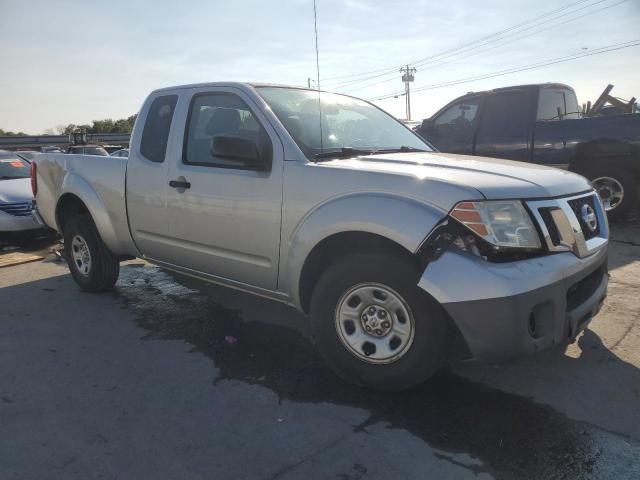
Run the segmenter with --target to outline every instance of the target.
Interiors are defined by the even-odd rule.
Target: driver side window
[[[434,125],[436,128],[444,125],[450,126],[454,128],[468,125],[471,126],[477,114],[479,103],[479,99],[471,99],[466,101],[457,103],[446,110],[434,120]]]
[[[467,154],[471,154],[473,149],[473,139],[481,97],[464,99],[449,107],[434,119],[430,137],[427,137],[434,143],[436,147],[445,152]]]
[[[208,93],[194,96],[189,112],[183,158],[183,162],[187,164],[227,168],[245,168],[245,163],[240,160],[213,156],[212,151],[213,138],[218,135],[227,135],[245,138],[254,141],[260,152],[265,153],[270,152],[272,147],[270,138],[265,130],[246,103],[236,95],[224,93]]]

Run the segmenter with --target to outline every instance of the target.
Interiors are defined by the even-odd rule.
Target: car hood
[[[0,180],[0,203],[9,203],[31,201],[33,198],[30,181],[30,178],[22,178],[18,179]]]
[[[417,152],[361,156],[348,159],[337,159],[322,163],[332,167],[409,176],[422,180],[433,180],[465,187],[470,187],[480,192],[486,199],[535,198],[544,198],[570,195],[592,189],[587,179],[571,172],[529,163],[483,157],[431,152]]]

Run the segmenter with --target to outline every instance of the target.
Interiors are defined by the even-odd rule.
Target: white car
[[[120,149],[110,153],[110,156],[119,157],[128,157],[129,155],[129,149]]]
[[[30,167],[28,163],[13,152],[5,151],[0,151],[0,237],[4,239],[21,234],[29,234],[43,231],[43,225],[37,222],[32,215],[33,205],[33,197],[30,178]]]

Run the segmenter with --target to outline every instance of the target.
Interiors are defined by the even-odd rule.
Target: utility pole
[[[400,72],[402,73],[402,80],[405,84],[406,110],[406,119],[407,121],[411,120],[410,97],[410,82],[414,82],[414,75],[417,71],[415,67],[411,67],[408,63],[405,67],[400,68]]]

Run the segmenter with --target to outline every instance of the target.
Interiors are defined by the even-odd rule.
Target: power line
[[[408,63],[418,63],[456,51],[466,48],[480,42],[488,40],[494,37],[499,36],[528,24],[571,8],[577,5],[588,2],[593,0],[578,0],[554,10],[545,13],[526,21],[517,24],[502,30],[473,41],[462,44],[439,53]],[[375,74],[383,72],[390,73],[396,73],[398,66],[395,67],[378,69],[366,72],[362,72],[355,74],[344,75],[323,79],[325,82],[328,81],[348,78],[361,77],[365,77],[371,74]],[[601,0],[597,2],[581,8],[587,8],[601,2],[607,0]],[[368,78],[373,78],[380,75],[376,75]],[[341,84],[346,82],[337,82]]]
[[[509,38],[532,29],[557,20],[569,14],[574,14],[578,12],[609,0],[599,0],[594,3],[566,12],[560,16],[548,19],[538,23],[492,40],[479,43],[476,45],[470,44],[464,47],[449,50],[417,61],[416,65],[420,67],[431,64],[428,68],[432,68],[464,59],[502,46],[508,43],[535,35],[542,32],[596,13],[603,10],[614,7],[629,0],[622,0],[617,3],[598,9],[587,12],[582,15],[570,18],[566,20],[512,39]],[[392,77],[362,86],[362,88],[369,87],[394,80]],[[334,86],[333,88],[339,88],[357,83],[359,81],[352,81],[344,84],[339,87]],[[358,87],[347,90],[345,93],[351,92],[361,89]],[[490,46],[474,53],[468,53],[488,45]],[[465,54],[459,57],[444,61],[443,60],[461,54]],[[382,74],[371,78],[377,78],[385,76],[389,76],[389,74]],[[494,45],[489,45],[495,42],[500,42]],[[361,81],[365,81],[369,79],[362,79]],[[513,27],[507,30],[513,30]],[[509,39],[506,43],[503,41]]]
[[[585,57],[592,56],[632,47],[640,45],[640,39],[630,41],[598,48],[592,51],[553,59],[546,61],[514,68],[451,81],[425,86],[414,89],[414,93],[465,83],[487,79],[518,72],[525,71],[565,62]],[[403,96],[405,92],[395,92],[397,93],[388,94],[380,97],[370,98],[369,101],[381,100]]]
[[[465,46],[470,45],[478,41],[481,41],[506,32],[518,27],[553,14],[567,9],[575,5],[587,2],[592,0],[579,0],[572,3],[551,11],[529,20],[518,24],[498,32],[489,35],[465,44],[460,45],[451,49],[447,50],[443,53],[459,49]],[[390,68],[384,68],[371,71],[326,78],[325,81],[347,78],[365,76],[371,74],[382,72],[389,72]],[[397,67],[393,67],[390,71],[395,72]],[[409,63],[415,63],[421,60],[414,61]]]
[[[595,10],[587,12],[583,14],[549,26],[510,40],[508,43],[526,38],[559,26],[568,23],[573,22],[582,18],[619,5],[629,0],[622,0],[618,2]],[[421,69],[422,71],[431,69],[462,60],[488,51],[500,47],[505,43],[491,46],[476,52],[463,55],[459,57],[444,61],[433,63],[425,68]],[[371,87],[377,85],[395,80],[395,78],[390,78],[367,84],[354,88],[343,91],[342,93],[348,93]],[[467,53],[472,51],[479,47],[486,45],[486,44],[467,50]],[[602,0],[586,7],[590,7],[607,0]],[[574,13],[582,9],[578,9],[568,13]],[[421,67],[427,64],[416,64]],[[524,32],[524,30],[514,33],[516,34]],[[504,40],[506,37],[499,40]]]
[[[482,46],[487,45],[496,41],[501,41],[514,35],[524,32],[566,16],[592,7],[609,0],[597,0],[595,2],[570,11],[530,26],[520,29],[516,32],[510,33],[499,38],[487,41],[483,40],[473,43],[480,43],[477,45],[468,45],[470,51]],[[433,61],[438,61],[442,58],[446,58],[458,53],[456,52],[444,52],[448,55],[438,54],[418,60],[415,63],[422,66]],[[532,22],[530,21],[517,25],[519,27]],[[537,19],[548,16],[550,14],[544,14],[537,18]],[[514,26],[513,28],[507,29],[508,32],[516,29]],[[575,5],[571,4],[564,8],[565,9]],[[467,47],[465,47],[457,50],[467,50]],[[488,37],[494,37],[497,35],[491,35]],[[583,2],[575,2],[579,4]],[[568,20],[573,22],[573,19]],[[589,11],[588,15],[592,13]]]
[[[620,44],[616,44],[599,48],[590,52],[562,57],[543,62],[490,73],[431,85],[418,88],[413,91],[418,92],[454,85],[476,81],[533,69],[554,64],[562,63],[584,57],[591,56],[640,45],[640,39],[628,42],[624,42]],[[394,97],[403,96],[405,92],[398,92],[393,94],[389,94],[382,97],[376,99],[381,100]]]

